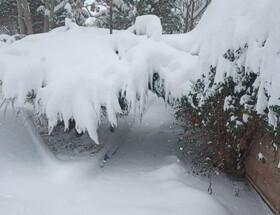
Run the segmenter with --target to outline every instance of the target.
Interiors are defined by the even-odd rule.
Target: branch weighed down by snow
[[[122,114],[122,108],[120,104],[120,97],[124,97],[131,114],[140,115],[144,113],[147,93],[153,81],[153,77],[155,73],[161,78],[166,97],[179,98],[187,91],[191,81],[194,77],[193,73],[197,64],[197,58],[171,47],[160,39],[161,29],[159,18],[150,15],[148,25],[143,25],[140,18],[132,28],[144,35],[135,35],[127,31],[118,32],[114,35],[107,35],[100,29],[79,27],[67,20],[66,26],[55,30],[49,33],[29,36],[13,44],[4,46],[0,53],[0,80],[3,80],[3,101],[15,100],[14,105],[19,108],[23,107],[30,96],[34,98],[35,109],[39,114],[47,116],[50,133],[59,121],[64,121],[66,131],[70,120],[75,120],[76,129],[79,133],[87,131],[95,143],[99,144],[97,130],[101,120],[102,112],[106,111],[107,117],[112,126],[117,126],[117,115]]]

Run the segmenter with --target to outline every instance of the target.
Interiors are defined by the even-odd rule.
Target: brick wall
[[[269,139],[263,137],[257,142],[253,143],[250,152],[246,160],[246,164],[245,168],[246,168],[247,175],[251,181],[260,193],[279,214],[280,210],[280,170],[278,166],[280,158],[280,148],[276,152],[274,147],[272,147]],[[259,158],[258,154],[260,153],[264,156],[265,162],[258,159]]]

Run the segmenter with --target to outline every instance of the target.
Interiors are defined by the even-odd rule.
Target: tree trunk
[[[18,24],[20,32],[20,34],[26,34],[26,29],[23,17],[23,10],[21,0],[17,0],[17,4],[18,16]]]
[[[190,21],[189,31],[193,30],[194,26],[194,20],[195,22],[194,16],[195,2],[192,0],[191,3],[191,10],[190,19],[189,23]]]
[[[53,0],[51,0],[50,13],[50,18],[49,16],[50,20],[50,30],[53,29],[54,15],[55,1]]]
[[[186,10],[185,19],[184,17],[184,22],[185,26],[184,33],[187,33],[189,29],[189,19],[190,5],[189,6],[188,2],[185,3]]]
[[[33,28],[32,23],[30,10],[28,1],[26,0],[22,0],[22,4],[24,12],[24,19],[27,31],[27,33],[28,35],[33,34]]]
[[[44,19],[44,23],[43,32],[48,32],[50,28],[50,0],[46,0],[44,1],[45,5]]]

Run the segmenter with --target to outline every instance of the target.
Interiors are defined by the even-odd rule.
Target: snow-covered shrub
[[[12,36],[4,34],[0,34],[0,42],[10,44],[16,41],[16,40],[20,40],[20,39],[24,38],[24,35],[17,34]]]
[[[47,118],[50,132],[63,121],[67,131],[70,121],[75,120],[75,127],[78,133],[87,132],[94,141],[98,144],[98,128],[105,114],[113,128],[117,125],[117,117],[128,112],[136,116],[142,116],[145,111],[145,104],[149,89],[160,92],[164,98],[180,98],[188,89],[193,79],[197,64],[197,57],[178,50],[163,42],[156,42],[151,38],[136,36],[127,31],[117,32],[113,35],[108,35],[108,30],[93,28],[83,28],[67,20],[66,26],[54,30],[48,33],[28,36],[18,42],[7,45],[0,51],[0,78],[3,82],[2,90],[3,104],[7,104],[12,101],[16,108],[22,108],[26,102],[34,103],[36,111]]]
[[[280,90],[279,86],[280,66],[279,54],[280,50],[279,23],[280,17],[278,11],[280,7],[279,1],[273,0],[266,1],[256,0],[234,0],[229,2],[214,0],[205,13],[196,29],[190,33],[184,50],[199,56],[199,72],[197,80],[188,96],[186,96],[187,105],[181,107],[189,110],[196,122],[205,127],[213,133],[218,146],[221,145],[224,149],[215,151],[221,154],[221,160],[228,155],[224,152],[227,148],[231,149],[231,155],[236,162],[231,163],[231,159],[228,159],[228,167],[239,168],[246,155],[251,143],[252,133],[256,132],[261,133],[267,130],[274,134],[274,142],[279,136],[279,124]],[[245,144],[240,142],[246,134],[248,136]],[[259,130],[252,129],[256,123]]]

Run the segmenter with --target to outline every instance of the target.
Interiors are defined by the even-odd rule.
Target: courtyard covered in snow
[[[174,111],[169,105],[176,106],[184,97],[194,108],[196,104],[187,96],[192,93],[198,80],[203,86],[203,90],[196,94],[198,107],[202,105],[217,92],[228,77],[234,81],[234,92],[245,94],[236,102],[249,108],[238,118],[232,115],[230,119],[235,127],[246,125],[251,116],[251,110],[267,118],[266,123],[275,128],[279,122],[276,106],[280,105],[279,76],[280,28],[278,11],[280,4],[277,0],[236,0],[226,3],[220,0],[212,2],[196,28],[188,34],[163,35],[159,18],[154,15],[140,16],[130,28],[109,35],[109,30],[92,27],[80,27],[67,18],[64,26],[42,34],[30,35],[18,40],[11,36],[0,35],[0,83],[2,100],[0,106],[0,215],[32,215],[43,214],[48,215],[75,214],[129,214],[162,215],[166,214],[221,215],[268,215],[273,214],[251,186],[216,171],[209,178],[195,173],[191,161],[191,157],[184,157],[177,143],[177,138],[181,130],[174,117]],[[62,125],[66,135],[74,124],[75,135],[87,134],[90,147],[96,149],[94,153],[81,149],[69,154],[66,148],[75,148],[70,140],[67,147],[53,150],[47,147],[38,131],[40,124],[34,124],[34,115],[43,118],[46,122],[50,143],[53,137],[63,142],[63,136],[57,137],[53,135],[57,127]],[[244,89],[242,75],[255,77],[250,90]],[[228,95],[222,103],[224,111],[233,108],[234,99]],[[209,72],[209,68],[215,68],[214,76]]]
[[[176,142],[180,128],[173,117],[171,109],[165,109],[163,101],[158,99],[154,96],[150,96],[146,113],[142,121],[142,125],[129,117],[120,120],[117,130],[112,134],[106,125],[100,130],[104,135],[101,140],[106,147],[98,154],[76,157],[64,155],[63,159],[55,157],[42,143],[28,119],[27,115],[22,115],[17,119],[11,109],[7,110],[5,121],[3,112],[1,112],[0,147],[0,213],[4,215],[51,215],[69,214],[68,215],[101,213],[105,215],[118,214],[123,215],[134,214],[157,215],[172,214],[177,215],[189,213],[195,215],[250,215],[263,214],[268,215],[273,214],[251,186],[229,178],[222,174],[214,174],[211,179],[212,187],[212,196],[208,191],[210,179],[192,173],[193,169],[189,158],[184,158]],[[102,157],[105,152],[109,153],[111,159],[107,160],[105,166],[101,169]],[[117,151],[112,157],[111,154],[119,147]]]

